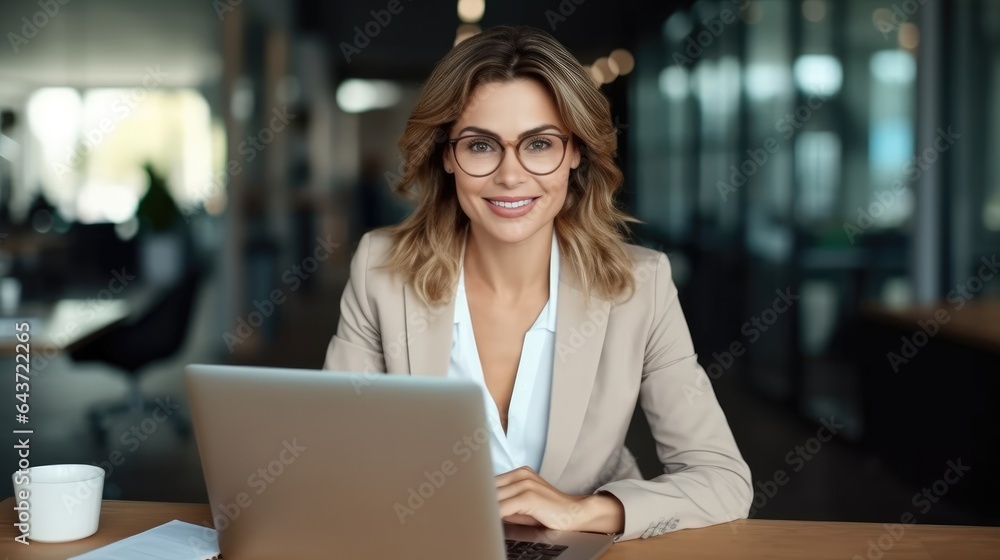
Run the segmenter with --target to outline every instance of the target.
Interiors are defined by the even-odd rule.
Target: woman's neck
[[[467,286],[471,281],[501,301],[515,302],[521,299],[523,295],[540,289],[548,292],[553,225],[549,224],[524,241],[514,244],[502,242],[484,233],[476,234],[476,227],[471,224],[466,244],[465,265],[465,276]]]

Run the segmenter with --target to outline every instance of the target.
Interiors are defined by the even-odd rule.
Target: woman
[[[406,164],[398,191],[417,197],[416,211],[398,226],[365,234],[352,261],[350,279],[342,298],[340,323],[327,351],[325,369],[439,376],[474,380],[484,387],[500,513],[504,520],[566,530],[618,533],[618,541],[745,518],[752,498],[750,474],[696,356],[664,253],[624,243],[625,224],[636,221],[617,209],[613,198],[623,179],[615,163],[616,137],[607,101],[577,60],[551,36],[535,29],[498,27],[461,42],[438,63],[422,92],[399,143]],[[637,399],[648,418],[665,474],[644,481],[624,442]]]

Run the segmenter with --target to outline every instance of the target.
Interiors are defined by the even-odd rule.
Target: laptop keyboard
[[[545,560],[558,557],[564,551],[568,548],[567,546],[526,541],[510,540],[505,540],[508,560]]]

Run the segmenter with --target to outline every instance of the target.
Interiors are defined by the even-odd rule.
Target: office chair
[[[139,317],[110,330],[91,342],[69,354],[74,361],[100,361],[124,370],[130,386],[126,401],[93,407],[88,412],[88,419],[93,436],[102,445],[107,445],[107,433],[116,417],[126,415],[146,415],[163,406],[154,398],[144,397],[139,386],[139,371],[146,366],[175,354],[183,345],[189,326],[199,283],[203,274],[198,265],[192,265],[175,285],[169,288]],[[190,419],[180,410],[168,411],[167,421],[171,422],[179,436],[187,436],[190,432]]]

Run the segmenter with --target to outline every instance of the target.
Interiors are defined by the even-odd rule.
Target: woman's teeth
[[[488,199],[489,202],[497,206],[507,208],[518,208],[526,205],[532,202],[535,199],[527,199],[515,202],[505,202],[490,200]]]

